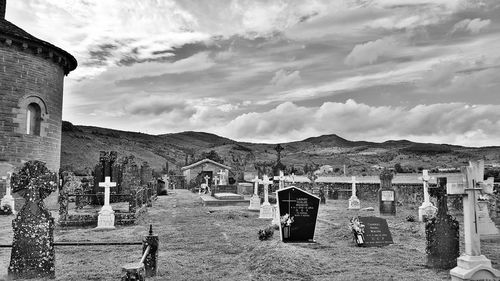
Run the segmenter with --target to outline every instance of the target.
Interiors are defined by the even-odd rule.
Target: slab
[[[244,198],[244,196],[238,194],[232,193],[217,193],[213,196],[217,199],[220,200],[243,200]]]
[[[393,243],[393,241],[387,222],[384,218],[380,218],[371,216],[372,217],[359,217],[359,221],[364,225],[364,237],[365,243],[363,244],[367,247],[374,247],[385,246]]]

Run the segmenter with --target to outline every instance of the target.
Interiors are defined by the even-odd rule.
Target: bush
[[[273,226],[269,226],[264,229],[260,229],[258,232],[259,240],[263,241],[269,239],[273,236],[274,232],[274,228]]]
[[[12,210],[10,205],[2,205],[4,206],[0,206],[0,215],[10,215],[12,214]]]

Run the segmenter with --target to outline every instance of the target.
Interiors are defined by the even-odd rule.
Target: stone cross
[[[424,189],[423,191],[424,195],[424,201],[420,207],[419,208],[418,214],[419,218],[419,221],[424,221],[424,217],[431,217],[435,215],[437,211],[437,209],[430,201],[430,197],[428,188],[429,188],[428,181],[435,178],[429,176],[428,171],[429,170],[422,170],[422,176],[418,179],[423,181],[423,185]]]
[[[219,175],[220,183],[220,185],[224,185],[226,184],[225,179],[225,173],[221,168],[217,174]]]
[[[492,193],[493,189],[492,181],[484,182],[484,160],[474,162],[470,162],[468,167],[462,167],[462,172],[465,176],[464,180],[463,199],[464,225],[465,255],[460,256],[457,260],[457,267],[453,268],[450,272],[453,280],[472,280],[466,276],[472,276],[480,270],[484,272],[483,277],[484,280],[494,280],[500,279],[500,271],[491,267],[491,261],[481,254],[480,245],[480,238],[477,226],[477,198],[479,192]]]
[[[116,182],[111,182],[110,177],[108,176],[105,177],[105,182],[101,182],[99,183],[99,187],[103,187],[105,188],[104,201],[105,201],[104,204],[103,208],[108,209],[112,209],[112,208],[110,204],[110,187],[116,187]]]
[[[209,183],[209,180],[210,178],[207,174],[204,178],[205,179],[205,183],[208,187]]]
[[[260,181],[258,177],[259,176],[255,176],[255,178],[250,181],[254,182],[254,195],[258,195],[258,185]]]
[[[214,176],[213,179],[214,185],[217,186],[218,184],[219,177],[218,176]]]
[[[351,197],[353,198],[357,197],[356,194],[356,182],[357,184],[356,177],[354,176],[351,177],[352,189],[352,193]]]
[[[6,181],[5,182],[6,188],[6,193],[0,202],[0,206],[9,205],[11,208],[12,212],[15,216],[16,212],[15,207],[15,201],[12,195],[11,194],[11,185],[10,187],[11,172],[9,172],[8,171],[7,176],[2,176],[2,180]]]
[[[273,182],[269,180],[268,176],[264,174],[263,179],[261,182],[264,186],[264,201],[263,205],[270,205],[268,197],[268,186],[272,184]]]
[[[293,173],[291,174],[292,184],[295,184],[295,174]]]
[[[274,180],[279,180],[279,189],[283,189],[284,187],[285,177],[283,171],[280,170],[279,175],[280,176],[276,176],[275,175]]]

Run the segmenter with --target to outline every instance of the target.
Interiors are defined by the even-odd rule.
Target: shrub
[[[258,232],[259,239],[262,241],[269,239],[273,236],[274,232],[274,230],[273,226],[269,226],[264,229],[260,229]]]
[[[408,215],[406,218],[407,221],[410,222],[415,222],[415,217],[412,215]]]

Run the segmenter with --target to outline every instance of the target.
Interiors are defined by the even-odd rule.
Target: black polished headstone
[[[284,242],[313,242],[316,222],[320,200],[320,198],[293,186],[277,191],[277,198],[280,221],[280,228],[281,240]]]
[[[384,218],[380,218],[371,216],[372,217],[359,217],[359,221],[364,225],[364,247],[374,247],[385,246],[389,244],[393,244],[392,238],[387,222]]]

